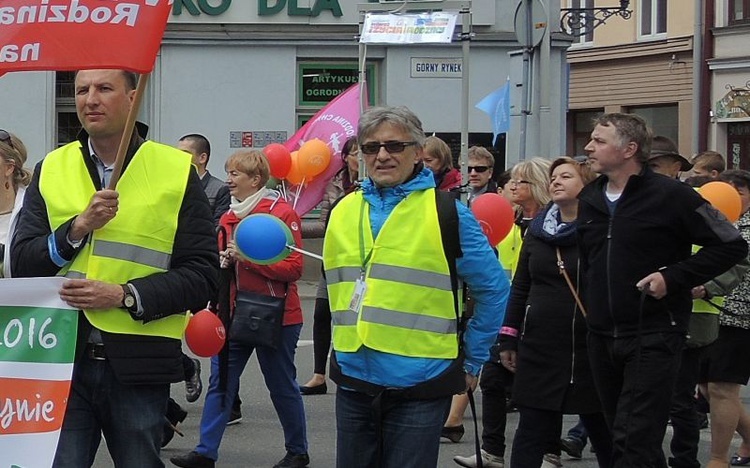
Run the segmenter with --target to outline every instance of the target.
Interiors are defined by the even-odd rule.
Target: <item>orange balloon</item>
[[[742,203],[738,192],[731,184],[721,181],[712,181],[700,187],[698,191],[704,199],[710,203],[727,218],[730,222],[736,222],[739,218],[741,214]]]
[[[325,171],[330,163],[332,155],[331,150],[326,143],[318,139],[313,139],[304,143],[298,151],[298,164],[300,172],[309,180]]]
[[[302,183],[305,177],[300,170],[299,165],[299,156],[298,151],[292,151],[291,154],[291,166],[285,178],[290,184],[294,185],[298,185]]]
[[[217,315],[206,309],[200,311],[191,317],[185,330],[185,340],[192,352],[201,357],[209,357],[218,354],[224,345],[226,338],[225,328]]]

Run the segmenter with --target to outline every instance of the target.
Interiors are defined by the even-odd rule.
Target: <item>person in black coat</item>
[[[585,314],[571,288],[579,289],[578,250],[576,244],[577,195],[585,184],[593,180],[595,175],[586,163],[579,163],[569,157],[560,157],[550,167],[550,194],[553,201],[533,219],[522,247],[504,323],[501,333],[501,363],[516,375],[512,394],[521,414],[513,445],[510,465],[515,468],[537,468],[541,465],[544,454],[557,444],[561,435],[563,414],[581,414],[595,448],[600,466],[608,466],[611,442],[591,374],[586,346],[586,328]],[[569,286],[558,263],[561,259],[571,282]]]

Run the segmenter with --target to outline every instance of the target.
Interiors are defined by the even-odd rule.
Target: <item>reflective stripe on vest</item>
[[[116,186],[119,195],[117,215],[102,228],[93,232],[85,245],[71,263],[60,272],[70,278],[86,278],[117,284],[169,270],[179,215],[191,167],[189,155],[172,147],[148,141],[143,143],[126,168]],[[49,223],[53,231],[73,217],[84,211],[96,190],[82,155],[80,142],[73,142],[49,154],[42,164],[39,187],[47,207]],[[132,318],[128,312],[120,308],[84,310],[87,318],[96,328],[113,333],[159,336],[181,339],[186,323],[186,314],[171,315],[145,324]]]
[[[333,348],[341,352],[355,352],[363,345],[375,350],[404,356],[445,359],[454,359],[458,352],[457,326],[448,265],[444,255],[433,189],[411,194],[396,206],[382,227],[377,238],[373,240],[369,217],[369,206],[360,192],[354,192],[340,201],[330,215],[324,242],[323,254],[333,326]],[[356,281],[361,275],[363,260],[371,250],[372,255],[366,268],[365,280],[367,287],[359,314],[348,309],[355,288]]]
[[[720,315],[720,310],[710,304],[706,301],[702,299],[693,299],[692,313],[697,313]],[[710,301],[720,306],[724,306],[724,296],[717,296],[710,299]],[[694,254],[700,250],[700,246],[694,245],[692,247],[692,253]]]

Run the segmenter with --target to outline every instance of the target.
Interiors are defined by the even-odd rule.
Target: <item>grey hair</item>
[[[358,128],[358,142],[360,147],[382,124],[389,124],[399,128],[407,132],[412,140],[416,142],[416,146],[421,149],[424,145],[426,137],[420,119],[411,110],[404,106],[399,106],[395,107],[372,107],[365,111],[360,117]]]
[[[643,118],[635,114],[615,113],[610,113],[602,115],[594,120],[594,125],[609,126],[613,126],[618,140],[618,147],[623,148],[632,141],[638,146],[635,155],[637,161],[642,164],[646,163],[649,159],[653,137],[653,133]]]

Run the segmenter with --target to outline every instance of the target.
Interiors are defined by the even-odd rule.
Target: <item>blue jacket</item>
[[[495,341],[502,323],[509,292],[509,282],[478,223],[468,208],[457,201],[459,224],[459,237],[463,256],[457,259],[456,266],[459,277],[468,285],[475,303],[473,318],[469,322],[464,336],[465,370],[474,375],[478,375],[482,365],[489,358],[489,349]],[[406,357],[379,352],[363,346],[355,353],[336,352],[336,357],[343,374],[378,385],[401,388],[410,387],[435,377],[445,370],[450,364],[450,360]],[[381,228],[395,206],[413,192],[435,187],[433,176],[428,169],[423,169],[415,177],[396,187],[377,189],[369,178],[362,183],[363,196],[370,206],[370,220],[373,238],[377,236]]]

